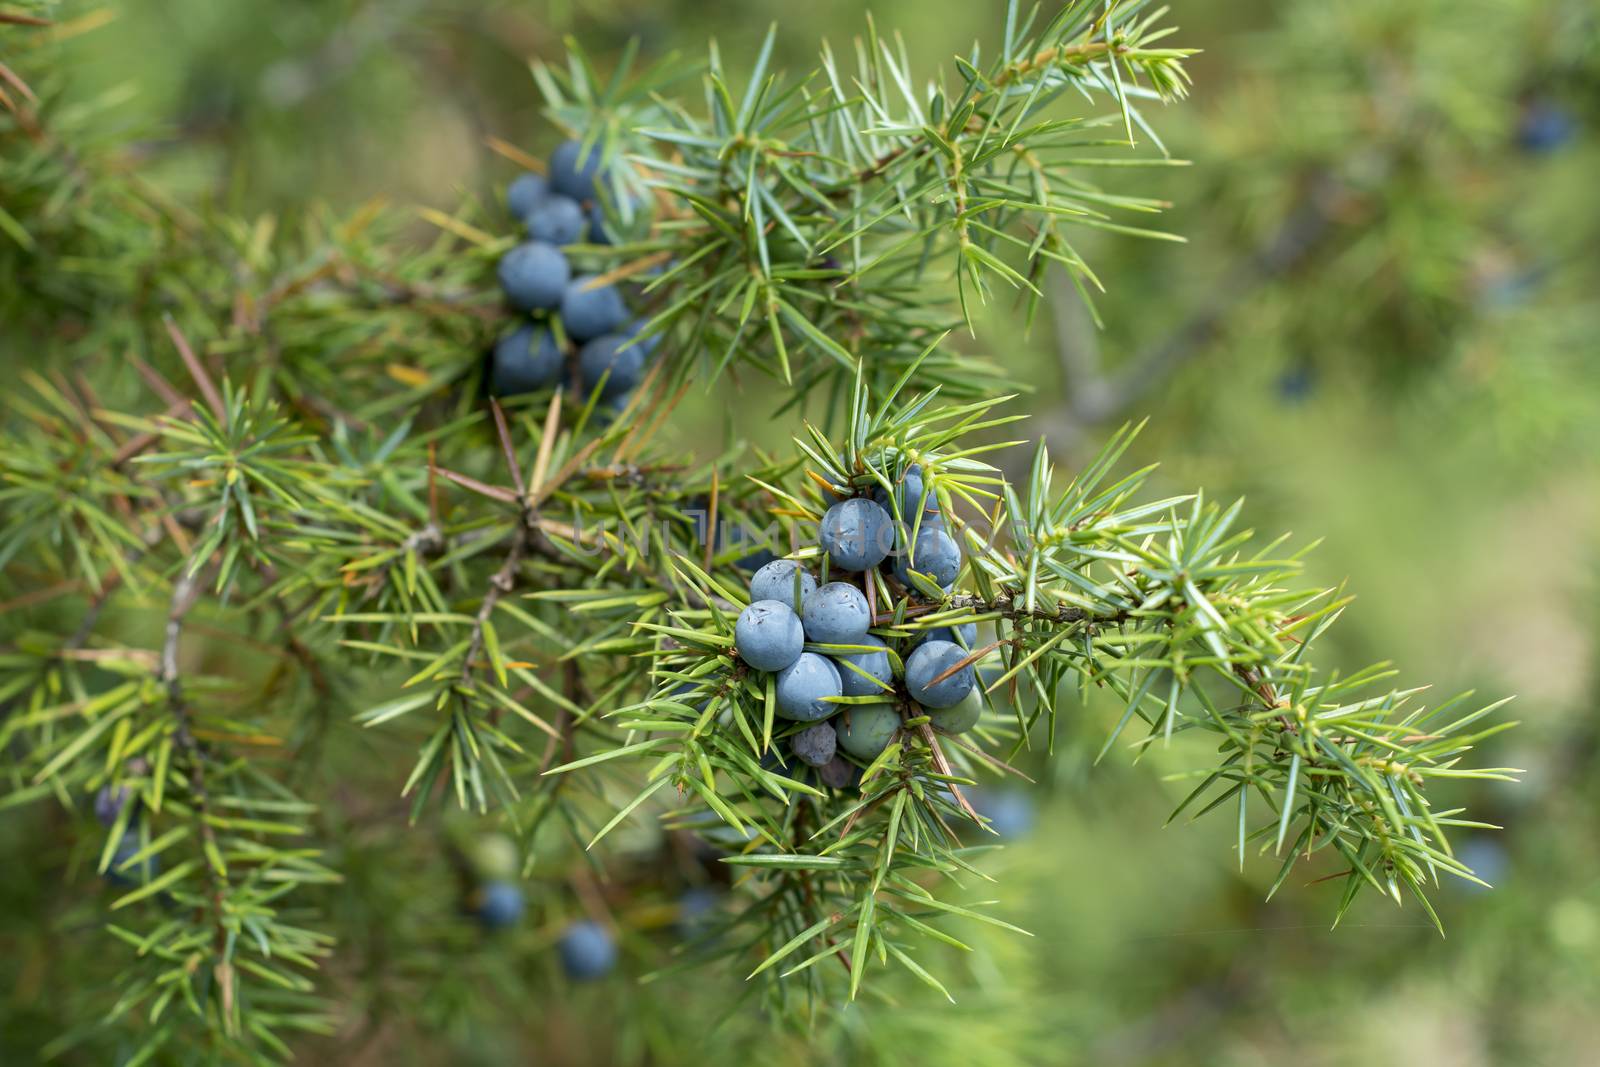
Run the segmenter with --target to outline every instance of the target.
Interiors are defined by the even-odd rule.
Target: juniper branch
[[[814,76],[784,79],[759,55],[742,94],[715,52],[705,69],[706,107],[698,114],[667,99],[661,70],[600,80],[580,53],[564,71],[535,68],[554,118],[602,152],[605,209],[637,223],[613,249],[572,246],[580,270],[639,285],[662,355],[614,423],[570,379],[547,405],[479,403],[483,347],[507,318],[492,294],[494,261],[513,241],[491,209],[426,214],[447,236],[423,249],[404,239],[405,217],[363,211],[270,234],[243,220],[194,217],[53,132],[14,209],[34,247],[0,253],[28,292],[2,309],[75,357],[129,348],[149,396],[108,375],[80,388],[30,378],[4,408],[27,431],[5,456],[0,565],[93,591],[43,656],[7,651],[27,672],[3,736],[33,777],[15,800],[70,794],[166,736],[132,721],[144,706],[58,654],[87,639],[108,601],[144,612],[128,580],[178,556],[156,668],[194,824],[158,849],[199,847],[209,952],[231,989],[249,975],[305,993],[275,962],[312,966],[327,942],[279,917],[281,889],[335,877],[302,852],[228,834],[232,812],[302,811],[265,760],[211,758],[177,660],[186,618],[204,597],[235,639],[271,618],[312,692],[223,728],[276,734],[328,713],[328,691],[379,693],[355,720],[419,744],[404,792],[420,822],[447,777],[461,807],[502,813],[529,838],[553,814],[603,870],[614,829],[630,818],[680,819],[726,852],[744,902],[716,953],[752,955],[772,997],[830,1006],[897,966],[942,992],[914,946],[953,939],[947,922],[1003,922],[933,891],[940,880],[974,873],[982,820],[965,787],[1052,743],[1062,708],[1113,706],[1108,750],[1136,719],[1149,727],[1134,752],[1195,731],[1214,742],[1179,813],[1239,804],[1241,835],[1293,864],[1333,852],[1345,866],[1341,915],[1362,886],[1419,897],[1434,872],[1466,875],[1423,791],[1433,779],[1500,775],[1460,763],[1493,729],[1479,712],[1412,711],[1413,692],[1381,689],[1381,670],[1339,680],[1315,672],[1305,651],[1342,605],[1298,584],[1298,558],[1251,546],[1237,512],[1194,497],[1144,499],[1144,473],[1112,474],[1130,436],[1123,432],[1062,491],[1045,453],[1016,485],[992,465],[999,369],[940,341],[1001,280],[1031,303],[1048,262],[1095,284],[1069,238],[1077,225],[1130,236],[1161,236],[1119,220],[1162,206],[1098,191],[1065,172],[1147,129],[1138,105],[1184,94],[1183,49],[1166,49],[1142,4],[1072,2],[1041,25],[1012,5],[1000,47],[920,89],[907,59],[872,32],[849,71],[826,51]],[[822,785],[784,756],[798,727],[776,717],[773,681],[736,655],[734,620],[747,602],[746,543],[721,537],[725,514],[748,520],[804,566],[836,575],[808,526],[842,497],[893,491],[916,464],[967,557],[950,589],[885,566],[858,577],[879,636],[897,659],[929,628],[974,622],[990,629],[940,679],[976,666],[987,693],[971,734],[949,735],[896,684],[899,729],[855,785]],[[670,449],[656,435],[691,382],[745,381],[748,369],[786,379],[781,412],[825,390],[827,418],[777,458],[727,450],[709,463]],[[145,960],[119,1010],[194,997],[185,918],[118,935]],[[222,1040],[204,1003],[193,1039],[241,1058],[275,1054],[279,1016],[254,995],[225,1006]],[[73,256],[116,264],[71,293],[34,265]],[[92,177],[117,195],[53,203],[52,183]],[[188,903],[188,867],[166,889]],[[603,913],[586,878],[573,890]]]

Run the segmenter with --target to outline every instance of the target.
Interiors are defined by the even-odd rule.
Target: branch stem
[[[464,684],[472,684],[475,665],[484,647],[485,629],[500,599],[515,588],[517,571],[532,545],[533,530],[538,516],[526,509],[519,517],[510,546],[500,567],[491,578],[477,614],[469,644],[463,661],[462,674]]]
[[[210,797],[205,775],[206,753],[193,732],[192,714],[183,690],[179,661],[179,653],[185,623],[200,594],[205,567],[187,566],[175,584],[169,603],[163,644],[159,660],[158,677],[166,689],[169,707],[175,723],[173,739],[188,761],[188,788],[192,802],[194,825],[202,843],[203,864],[209,888],[208,896],[213,932],[212,954],[217,958],[217,977],[223,988],[225,1015],[230,1018],[233,992],[232,972],[226,957],[229,932],[224,918],[226,886],[224,875],[216,868],[221,853],[211,821]]]

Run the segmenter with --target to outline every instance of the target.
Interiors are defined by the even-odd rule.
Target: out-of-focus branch
[[[1054,303],[1057,351],[1068,395],[1049,432],[1053,440],[1069,447],[1096,426],[1120,416],[1185,363],[1203,353],[1219,334],[1234,310],[1271,280],[1303,263],[1334,232],[1336,211],[1344,186],[1334,175],[1323,171],[1312,178],[1302,196],[1272,236],[1256,252],[1225,273],[1201,303],[1169,333],[1143,349],[1118,370],[1108,374],[1101,369],[1097,340],[1075,293],[1064,276],[1056,272]]]

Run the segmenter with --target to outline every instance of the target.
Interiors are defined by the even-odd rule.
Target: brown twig
[[[717,468],[713,468],[703,553],[703,568],[708,574],[711,570],[712,558],[716,547],[720,486]]]
[[[170,313],[164,313],[163,320],[166,330],[210,409],[219,423],[226,422],[226,409],[222,398],[208,372],[193,350]]]
[[[812,881],[812,871],[800,870],[798,874],[805,903],[814,915],[818,910],[815,893]],[[796,839],[800,839],[804,833],[804,825],[809,813],[809,807],[802,806],[795,817],[795,829]],[[853,970],[848,956],[841,947],[836,947],[835,955],[849,974]],[[824,944],[834,948],[839,943],[832,937],[823,933]],[[839,917],[835,913],[835,922]]]
[[[12,85],[21,95],[34,104],[39,103],[36,95],[23,79],[2,62],[0,62],[0,79]]]
[[[420,555],[432,555],[442,550],[445,546],[445,539],[442,530],[435,522],[431,521],[406,537],[393,557],[376,570],[375,576],[369,586],[368,598],[378,593],[384,586],[393,570],[401,560],[414,552]]]
[[[993,755],[955,735],[945,733],[944,738],[958,747],[976,756],[1006,773],[1013,775],[1031,784],[1037,784],[1033,778],[1011,764]]]
[[[529,550],[533,533],[528,514],[519,517],[510,547],[500,567],[491,578],[479,609],[476,615],[472,633],[462,666],[463,683],[472,684],[474,667],[484,645],[484,633],[494,609],[501,599],[515,588],[517,570]]]
[[[929,687],[936,685],[947,680],[964,669],[971,667],[988,654],[1001,646],[1005,642],[995,641],[980,649],[970,651],[967,655],[936,676],[927,683]]]
[[[1084,622],[1100,625],[1116,625],[1130,620],[1134,616],[1131,609],[1119,611],[1103,615],[1063,603],[1052,609],[1029,608],[1018,605],[1014,596],[1007,594],[987,600],[977,596],[954,596],[943,602],[909,607],[903,617],[912,618],[966,608],[980,614],[997,614],[1012,620],[1030,619],[1064,626]],[[891,625],[895,618],[892,614],[874,617],[874,626]]]
[[[956,777],[939,743],[938,738],[929,723],[924,722],[917,728],[931,752],[935,766],[941,774],[951,777]],[[982,822],[976,810],[954,782],[948,782],[948,787],[963,811],[981,826]]]
[[[1087,41],[1076,44],[1050,47],[1040,51],[1028,59],[1015,62],[1009,65],[996,76],[992,83],[996,88],[1003,87],[1013,81],[1046,67],[1085,63],[1114,54],[1120,54],[1126,51],[1126,47],[1103,41]]]
[[[496,399],[490,398],[490,408],[499,443],[517,494],[521,496],[525,491],[525,484],[503,409]]]

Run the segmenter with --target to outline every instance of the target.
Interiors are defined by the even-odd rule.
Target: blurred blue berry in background
[[[1279,376],[1276,383],[1276,391],[1279,397],[1286,402],[1298,404],[1307,400],[1314,391],[1316,383],[1316,375],[1309,365],[1301,363],[1284,370]]]
[[[1488,834],[1476,834],[1455,847],[1455,857],[1472,870],[1475,875],[1493,887],[1500,887],[1510,868],[1510,859],[1504,846],[1496,836]],[[1487,893],[1485,887],[1464,879],[1452,879],[1450,883],[1464,892],[1475,893]]]
[[[1543,99],[1534,99],[1524,105],[1516,130],[1516,144],[1526,153],[1532,155],[1547,155],[1565,146],[1577,133],[1577,122],[1570,111],[1558,103]]]
[[[975,810],[989,821],[989,827],[1002,838],[1013,839],[1025,836],[1034,829],[1036,810],[1032,798],[1023,790],[1010,787],[991,789],[976,787],[965,789],[964,793]]]
[[[563,934],[557,946],[563,968],[569,978],[581,981],[598,979],[611,971],[617,959],[617,948],[610,931],[600,924],[591,920],[580,920],[570,925]]]
[[[695,886],[684,891],[677,902],[677,917],[674,924],[675,931],[682,940],[691,940],[707,932],[714,924],[715,914],[722,896],[720,892],[710,886]]]
[[[525,899],[521,886],[514,882],[497,879],[485,883],[478,892],[474,911],[480,923],[487,929],[503,929],[515,925],[521,918],[525,905]]]

